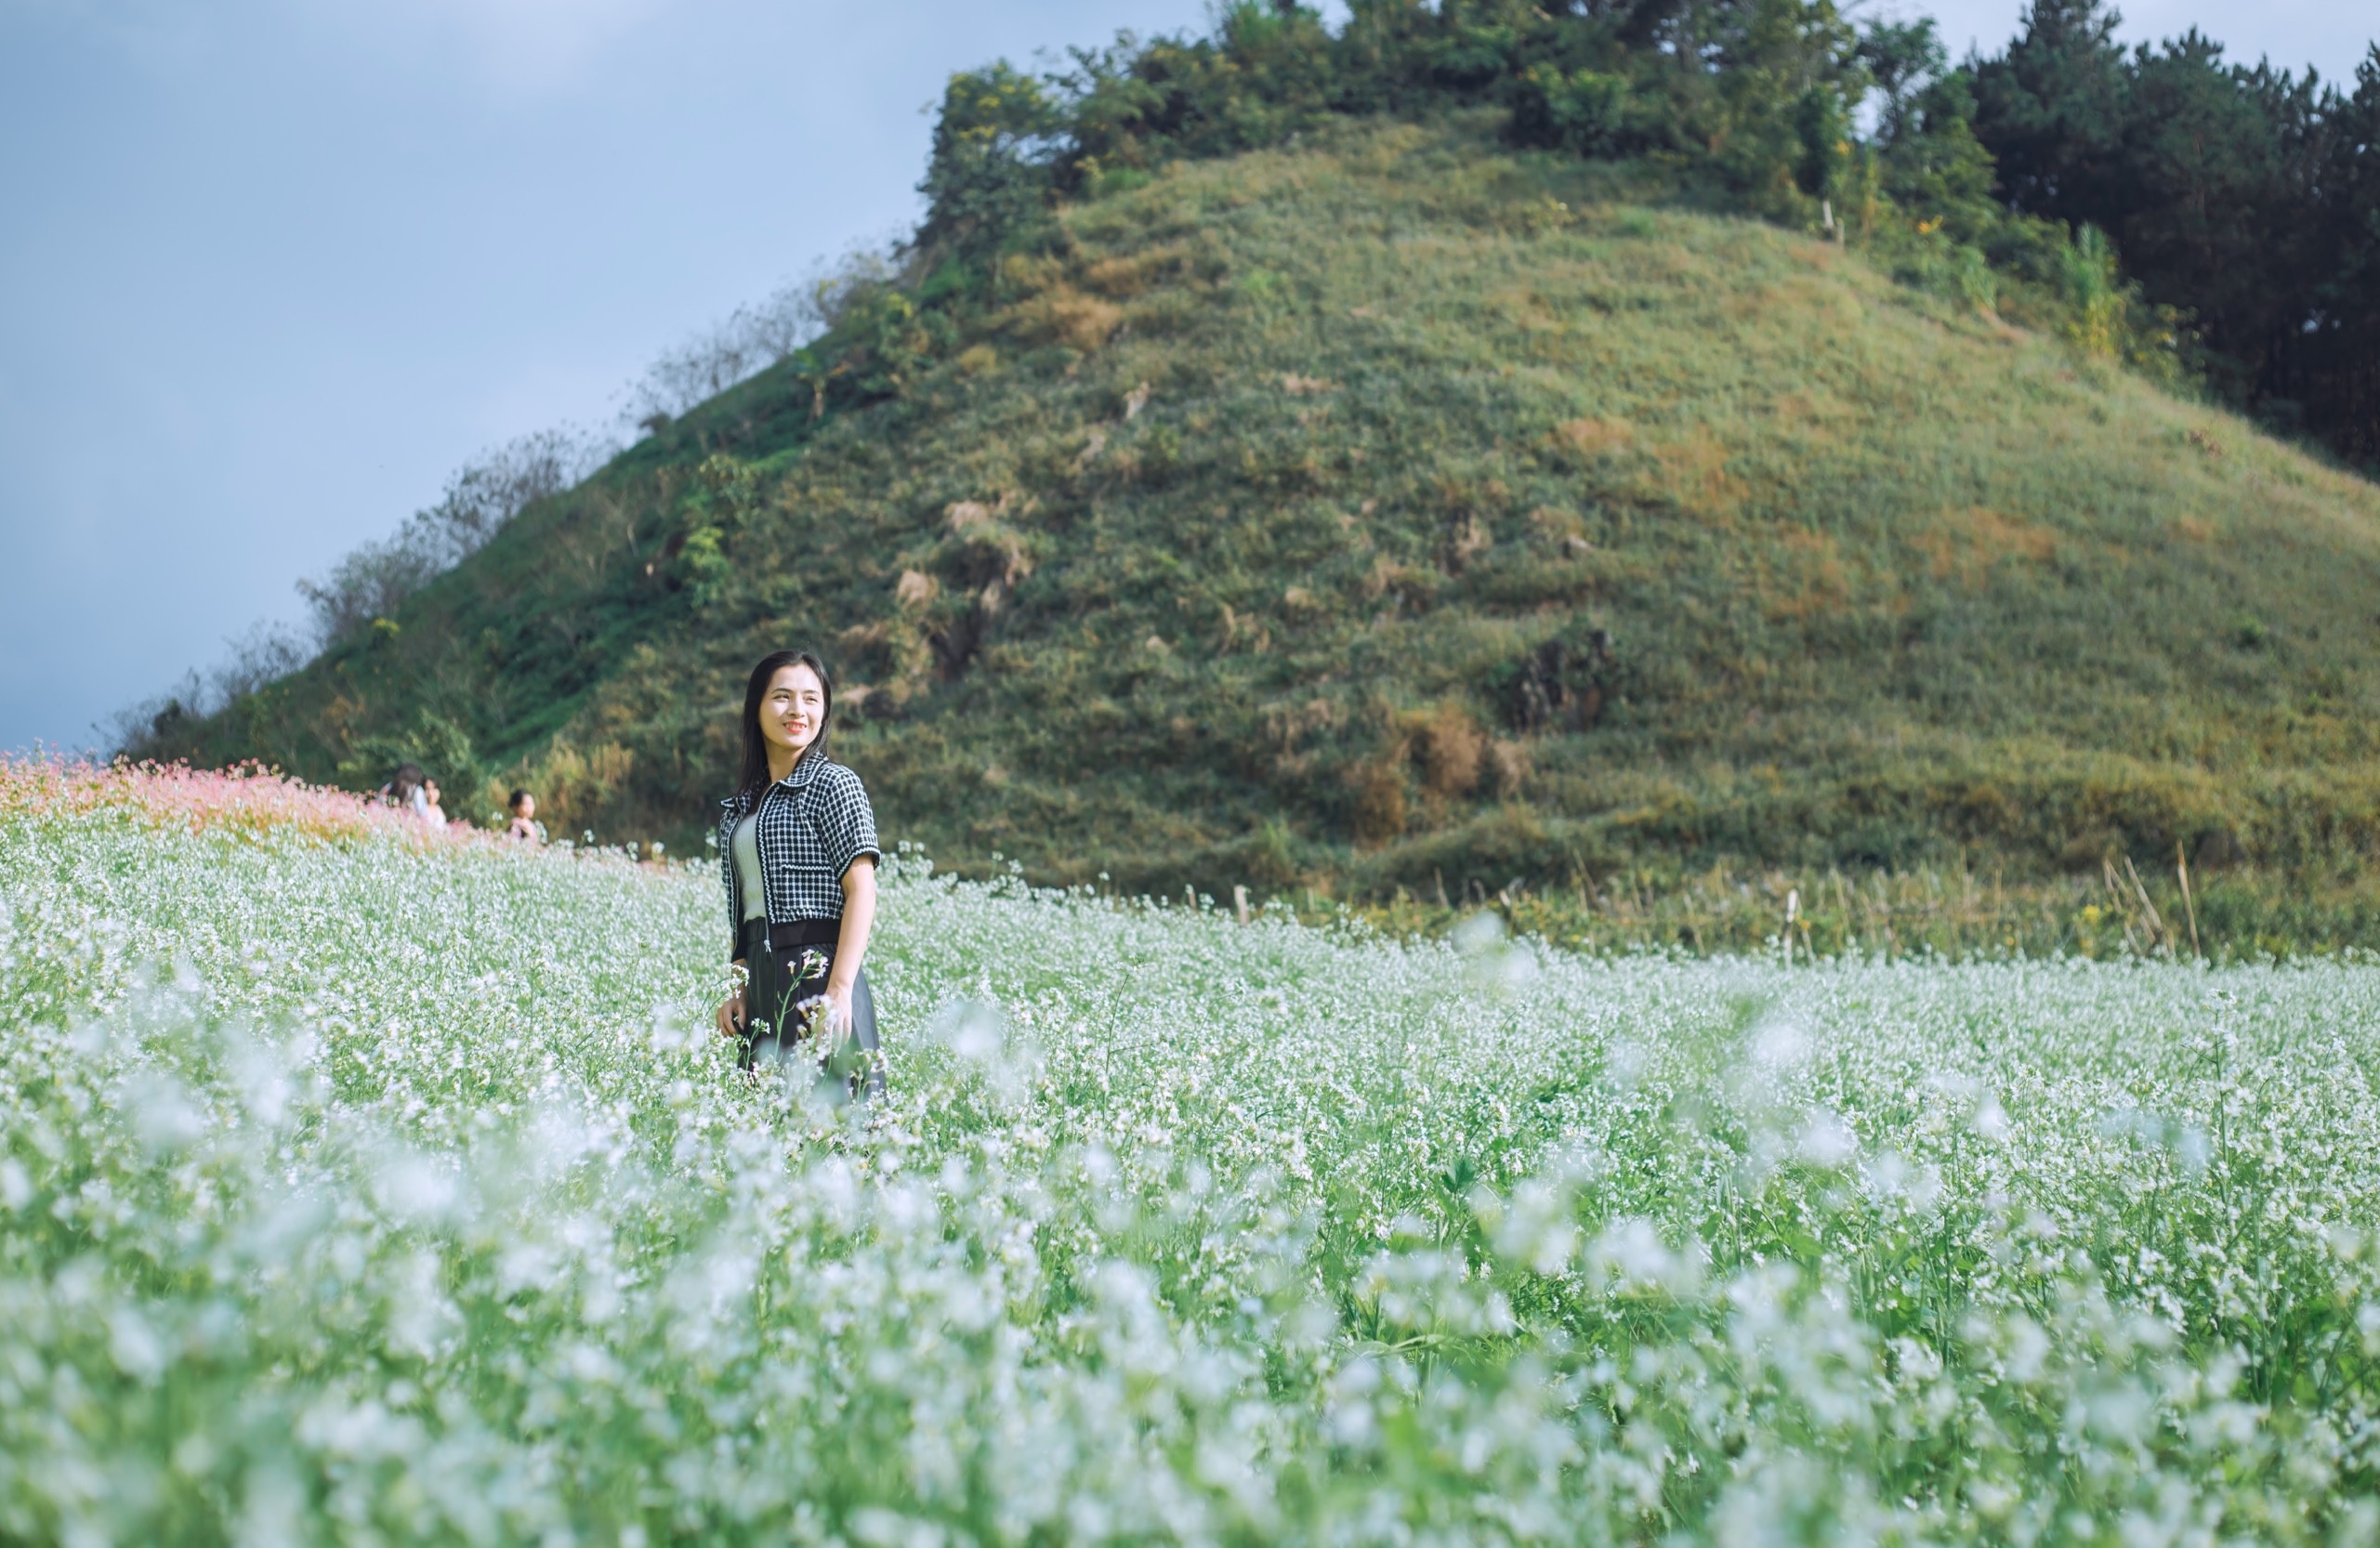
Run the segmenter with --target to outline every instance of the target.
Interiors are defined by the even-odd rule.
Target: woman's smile
[[[826,687],[818,674],[806,665],[796,663],[778,670],[766,686],[756,721],[763,738],[780,750],[770,756],[782,766],[776,770],[780,779],[790,770],[791,762],[820,739],[827,718]]]

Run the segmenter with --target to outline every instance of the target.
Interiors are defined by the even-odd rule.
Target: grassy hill
[[[813,415],[813,388],[783,367],[677,420],[570,494],[537,507],[368,635],[191,730],[173,750],[359,781],[400,742],[502,784],[536,786],[562,829],[693,842],[726,777],[742,674],[764,649],[813,641],[839,671],[838,752],[868,778],[889,832],[965,867],[1014,859],[1038,878],[1164,887],[1559,887],[1641,865],[1968,865],[2040,877],[2124,853],[2336,881],[2380,843],[2373,710],[2380,706],[2380,491],[1996,316],[1898,284],[1838,245],[1668,200],[1650,171],[1507,150],[1482,115],[1428,125],[1348,121],[1279,150],[1167,166],[1137,186],[1064,207],[1050,252],[1004,259],[997,295],[872,405]]]

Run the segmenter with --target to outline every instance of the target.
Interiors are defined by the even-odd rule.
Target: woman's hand
[[[836,947],[822,997],[818,1025],[831,1046],[851,1033],[855,1024],[853,1002],[856,981],[868,947],[876,900],[874,859],[864,855],[852,861],[841,880],[845,907]]]
[[[740,1036],[746,1017],[744,998],[745,964],[740,961],[732,964],[734,986],[730,995],[717,1006],[715,1017],[720,1035],[731,1039]]]
[[[824,1042],[831,1047],[850,1033],[853,1024],[852,988],[848,984],[838,986],[831,980],[818,1004],[818,1024]]]

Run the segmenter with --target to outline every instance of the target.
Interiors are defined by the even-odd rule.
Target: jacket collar
[[[824,756],[804,756],[785,778],[768,789],[799,790],[812,782],[828,761]],[[741,811],[745,806],[744,793],[739,792],[719,802],[721,807]]]

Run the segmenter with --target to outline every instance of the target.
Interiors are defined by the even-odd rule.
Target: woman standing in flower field
[[[881,1095],[883,1082],[873,1001],[862,968],[875,909],[875,864],[880,856],[872,807],[859,776],[826,754],[833,690],[824,664],[809,652],[780,651],[763,658],[748,679],[740,730],[742,754],[736,792],[724,801],[718,837],[734,963],[744,981],[716,1013],[722,1035],[742,1037],[744,1067],[783,1064],[806,1031],[816,1030],[822,1069],[854,1078],[863,1062],[868,1094]],[[843,1054],[847,1041],[860,1051],[855,1058]]]

